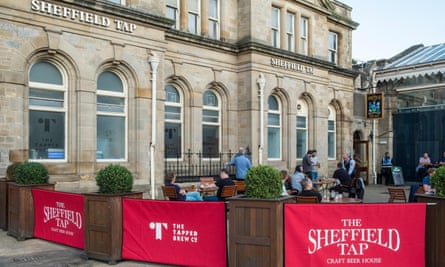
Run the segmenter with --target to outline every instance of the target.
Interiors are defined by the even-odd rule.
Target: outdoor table
[[[343,197],[341,198],[336,198],[331,200],[329,199],[323,198],[321,202],[321,203],[328,204],[358,204],[363,202],[363,200],[362,199],[354,198]]]

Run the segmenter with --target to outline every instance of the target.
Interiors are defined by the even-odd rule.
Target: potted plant
[[[416,195],[417,202],[431,203],[433,204],[427,205],[425,243],[425,258],[426,266],[445,266],[445,258],[442,253],[445,249],[445,230],[443,226],[445,223],[445,166],[442,166],[436,169],[436,170],[430,179],[431,185],[435,190],[437,192],[433,195],[429,194],[420,194]]]
[[[281,178],[279,171],[269,166],[261,165],[252,168],[248,171],[245,181],[245,195],[229,198],[229,266],[284,266],[284,247],[283,230],[284,222],[283,217],[284,203],[288,203],[295,202],[295,196],[281,196],[283,188]]]
[[[8,166],[6,171],[6,175],[4,178],[0,178],[0,228],[6,230],[7,230],[8,226],[8,192],[7,185],[8,187],[8,182],[13,182],[15,178],[15,170],[18,165],[20,165],[20,163],[16,162],[18,163],[13,163]]]
[[[8,234],[14,236],[18,240],[24,240],[27,238],[32,238],[34,231],[34,206],[32,194],[32,189],[37,188],[41,189],[54,190],[55,185],[49,182],[49,177],[47,168],[43,164],[36,162],[25,162],[10,168],[15,168],[15,181],[8,183]]]
[[[99,171],[96,176],[96,183],[100,190],[96,193],[88,193],[84,194],[84,224],[85,234],[84,238],[85,242],[84,247],[87,257],[96,259],[106,261],[110,264],[114,264],[121,259],[122,237],[122,197],[142,198],[142,192],[132,192],[133,182],[133,177],[131,172],[124,166],[110,164]]]

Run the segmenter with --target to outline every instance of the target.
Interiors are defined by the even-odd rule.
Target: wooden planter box
[[[272,266],[277,267],[284,266],[284,203],[295,203],[295,196],[288,196],[273,200],[253,199],[242,197],[234,197],[228,199],[229,215],[229,266],[234,267],[262,267],[260,266],[268,267]]]
[[[9,182],[7,187],[8,191],[8,234],[15,237],[20,241],[33,237],[34,227],[34,206],[32,194],[32,189],[34,188],[50,190],[54,190],[55,186],[54,184],[40,184],[26,185],[18,184],[14,182]]]
[[[4,230],[8,230],[8,196],[7,183],[11,180],[6,180],[6,178],[1,178],[0,181],[0,228]]]
[[[132,193],[116,194],[110,194],[92,193],[84,194],[84,249],[87,257],[89,258],[106,261],[110,264],[115,264],[121,259],[122,251],[123,222],[122,217],[122,198],[125,197],[142,199],[143,193],[141,192],[130,192]]]
[[[427,267],[440,266],[445,266],[445,227],[444,229],[445,221],[445,198],[430,195],[418,194],[416,196],[417,202],[430,203],[434,203],[427,206],[426,216],[425,251],[425,264]]]

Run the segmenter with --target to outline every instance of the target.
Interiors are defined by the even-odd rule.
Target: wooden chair
[[[296,203],[319,203],[319,200],[317,196],[297,196],[296,199]]]
[[[416,192],[416,194],[425,194],[425,191],[423,185],[424,184],[420,184],[417,189]]]
[[[245,185],[244,181],[236,180],[234,182],[237,188],[236,194],[243,194],[245,191]]]
[[[388,187],[389,196],[388,203],[393,203],[396,201],[401,201],[406,203],[407,201],[405,190],[402,188],[392,187]]]
[[[178,198],[178,196],[176,190],[174,186],[161,186],[163,193],[165,199],[168,200],[177,200]]]
[[[226,185],[227,186],[224,186],[221,192],[221,198],[224,199],[228,197],[231,197],[236,195],[237,191],[237,186],[235,185],[230,186]]]

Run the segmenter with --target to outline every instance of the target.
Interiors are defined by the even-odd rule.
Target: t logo
[[[150,222],[150,226],[149,224],[150,229],[155,230],[155,240],[162,240],[162,228],[167,229],[168,229],[168,227],[167,223],[154,222]]]

